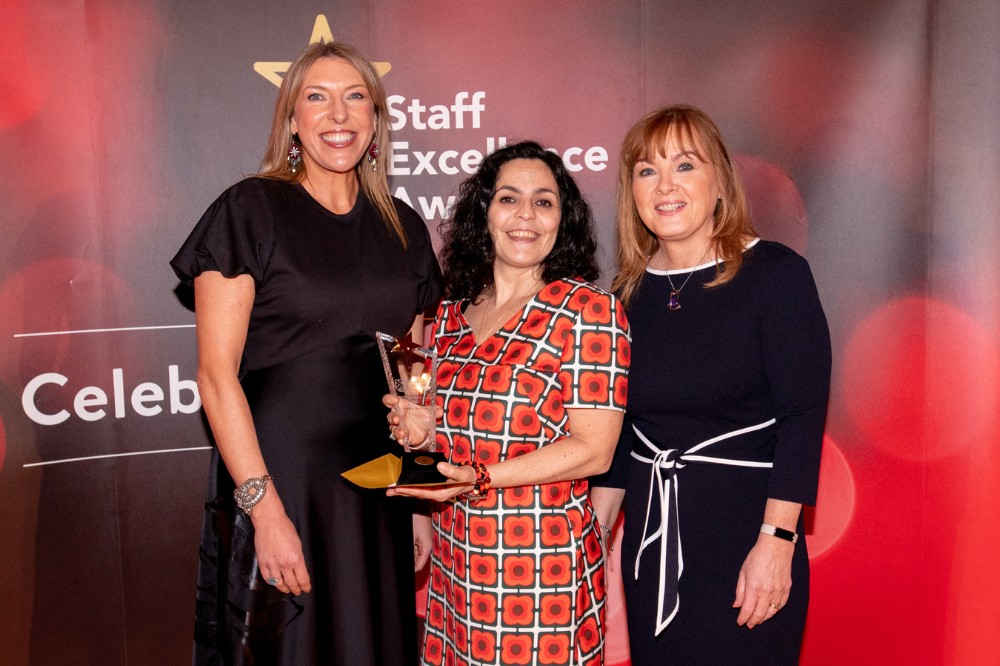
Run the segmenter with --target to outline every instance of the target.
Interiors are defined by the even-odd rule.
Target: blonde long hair
[[[717,264],[717,276],[705,286],[712,287],[727,283],[734,278],[742,265],[745,240],[758,235],[751,222],[743,186],[735,170],[718,128],[706,114],[693,106],[675,105],[660,108],[648,114],[629,130],[623,141],[620,154],[617,193],[617,255],[619,271],[613,282],[612,288],[627,307],[639,287],[650,257],[658,249],[658,239],[643,225],[632,194],[633,169],[636,163],[656,153],[663,154],[669,139],[674,139],[683,149],[694,153],[714,166],[722,195],[715,211],[711,242],[715,255],[722,263]],[[702,155],[699,146],[708,154]]]
[[[299,53],[288,69],[281,85],[275,107],[270,134],[258,176],[290,182],[301,182],[305,176],[305,163],[296,172],[292,172],[286,158],[292,138],[291,123],[296,102],[310,67],[321,58],[336,58],[346,61],[356,69],[363,79],[373,102],[376,124],[373,141],[383,150],[373,170],[365,158],[353,169],[365,194],[381,215],[388,228],[407,246],[407,238],[390,194],[386,176],[389,151],[390,133],[385,90],[375,68],[354,46],[341,42],[312,44]]]

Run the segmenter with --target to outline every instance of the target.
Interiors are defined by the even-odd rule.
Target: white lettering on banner
[[[456,93],[452,104],[425,105],[420,99],[394,95],[387,97],[387,104],[391,129],[396,132],[409,128],[418,131],[464,129],[468,118],[470,128],[480,129],[482,125],[482,117],[486,110],[486,91],[461,91]],[[488,154],[507,145],[507,137],[486,136],[485,150],[450,147],[431,150],[411,148],[412,139],[389,142],[388,177],[414,176],[446,176],[473,175]],[[603,146],[570,146],[561,152],[555,148],[546,149],[560,156],[568,172],[577,173],[586,170],[599,173],[607,168],[608,152]],[[416,205],[405,187],[398,186],[394,195],[420,212],[426,220],[447,218],[455,196],[416,196]]]
[[[471,114],[471,127],[477,129],[481,127],[481,114],[486,110],[485,101],[486,91],[472,92],[471,103],[467,102],[471,94],[465,90],[456,93],[454,102],[451,106],[441,105],[434,105],[428,108],[414,97],[404,111],[402,107],[407,99],[400,95],[392,95],[387,98],[388,111],[392,119],[390,124],[393,131],[398,131],[406,127],[408,123],[416,130],[465,129],[465,113]],[[423,115],[426,110],[430,114],[425,119]]]
[[[601,171],[605,169],[607,165],[608,155],[606,149],[600,146],[595,146],[586,150],[582,166],[575,158],[585,151],[580,147],[571,147],[566,149],[562,156],[563,163],[567,169],[572,172],[578,172],[584,170],[584,164],[588,170],[595,171]],[[550,147],[548,150],[558,155],[558,150]]]
[[[419,175],[421,174],[436,175],[440,172],[449,175],[459,174],[459,169],[454,164],[454,160],[460,156],[457,150],[443,150],[435,163],[436,151],[413,151],[412,155],[416,160],[416,164],[412,170],[408,165],[410,156],[408,141],[394,141],[390,143],[389,176]],[[468,150],[461,154],[460,159],[461,171],[470,175],[476,171],[485,156],[506,145],[506,137],[486,137],[486,153],[473,149]]]
[[[395,141],[390,143],[389,176],[431,175],[454,175],[461,171],[470,175],[474,173],[486,155],[507,145],[507,137],[487,137],[485,153],[472,148],[460,154],[457,150],[427,151],[410,150],[410,141]],[[565,167],[572,172],[579,172],[585,169],[597,172],[602,171],[607,167],[608,155],[607,150],[601,146],[594,146],[586,149],[574,146],[566,149],[561,156]],[[547,148],[551,152],[559,156],[559,150],[555,148]],[[415,164],[410,168],[410,155],[415,159]],[[460,168],[454,162],[459,158]]]
[[[424,218],[428,220],[437,218],[444,219],[447,215],[455,201],[456,197],[452,195],[445,200],[442,196],[434,196],[429,198],[421,196],[417,198],[419,209]],[[411,207],[416,209],[404,186],[400,186],[395,191],[393,195]]]
[[[147,417],[154,416],[164,411],[161,404],[168,394],[171,414],[189,414],[198,411],[202,405],[195,380],[179,378],[178,366],[171,364],[168,368],[167,395],[161,386],[153,382],[143,382],[135,386],[130,395],[128,403],[136,414]],[[37,405],[36,396],[41,388],[48,385],[65,386],[69,379],[63,375],[52,372],[39,375],[28,382],[22,393],[22,407],[26,415],[35,423],[48,426],[57,425],[66,421],[71,415],[67,408],[49,413],[43,412]],[[72,401],[73,413],[83,421],[97,421],[107,416],[108,394],[99,386],[86,386],[78,391]],[[116,367],[112,372],[112,398],[115,418],[124,418],[127,414],[124,374],[122,369]],[[185,392],[190,393],[190,399],[185,401]]]

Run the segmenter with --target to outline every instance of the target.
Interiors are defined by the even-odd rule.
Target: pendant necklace
[[[489,329],[483,329],[485,321],[485,309],[483,315],[480,319],[480,336],[476,337],[480,342],[484,341],[500,330],[500,325],[507,321],[515,312],[523,307],[534,295],[538,293],[538,290],[534,290],[529,294],[527,298],[520,298],[513,300],[517,305],[517,310],[511,310],[508,303],[508,308],[500,311],[500,314]],[[495,292],[490,295],[490,301],[491,299],[496,307]]]
[[[700,266],[707,255],[712,244],[709,244],[702,256],[691,270],[688,275],[679,288],[675,286],[668,272],[665,274],[671,287],[668,303],[668,310],[673,311],[677,311],[681,309],[679,298],[681,290],[683,289],[696,271],[698,266]]]
[[[494,329],[505,321],[503,318],[505,311],[499,311],[501,312],[500,316],[496,319],[489,329],[484,329],[485,321],[485,308],[484,313],[480,320],[480,328],[481,330],[480,335],[476,338],[484,341],[490,337],[491,337]],[[492,293],[490,299],[495,301]]]

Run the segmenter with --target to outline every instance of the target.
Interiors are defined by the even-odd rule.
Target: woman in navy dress
[[[611,474],[593,494],[601,522],[611,526],[624,499],[625,519],[621,562],[633,664],[640,666],[655,664],[797,664],[808,602],[809,571],[801,508],[815,500],[831,365],[830,334],[807,261],[783,245],[760,239],[750,221],[744,193],[718,129],[704,113],[690,106],[657,109],[634,126],[624,139],[620,163],[618,204],[619,274],[612,286],[626,305],[632,332],[632,365],[626,418]]]

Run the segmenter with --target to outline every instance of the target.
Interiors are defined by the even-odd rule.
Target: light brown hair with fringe
[[[658,248],[658,239],[644,224],[639,215],[632,193],[633,171],[635,164],[655,154],[664,155],[668,141],[673,138],[682,149],[696,154],[700,159],[713,165],[722,195],[715,211],[711,241],[715,255],[722,263],[717,264],[717,275],[706,287],[720,286],[733,279],[742,266],[744,245],[748,239],[758,236],[751,222],[743,186],[736,172],[718,128],[706,114],[693,106],[675,105],[660,108],[648,114],[629,130],[623,141],[620,154],[617,190],[617,255],[619,271],[611,287],[627,307],[642,281],[649,259]]]
[[[301,182],[305,176],[305,162],[293,173],[286,159],[292,138],[291,123],[294,113],[295,105],[310,67],[321,58],[334,58],[344,60],[356,69],[364,81],[373,102],[376,125],[374,141],[382,150],[373,171],[365,157],[353,169],[365,194],[381,215],[387,226],[400,240],[403,246],[407,246],[406,235],[391,197],[386,176],[389,151],[390,131],[385,90],[374,66],[354,46],[341,42],[312,44],[299,53],[286,72],[276,101],[271,130],[258,176],[290,182]]]

